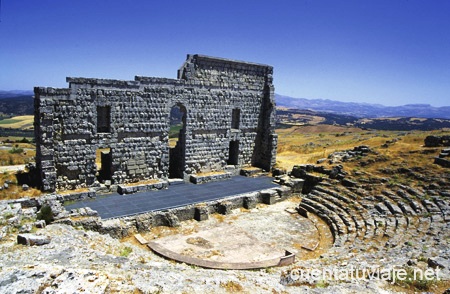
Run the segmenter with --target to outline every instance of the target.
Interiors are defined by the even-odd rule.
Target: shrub
[[[132,252],[132,248],[130,247],[125,247],[121,250],[120,255],[120,256],[124,257],[128,257],[131,252]]]
[[[45,221],[47,225],[51,223],[54,219],[53,213],[51,207],[47,205],[46,205],[41,208],[39,213],[37,215],[37,219],[40,220],[45,220]]]
[[[19,154],[24,152],[24,149],[19,147],[13,147],[10,151],[9,149],[9,153],[14,154]]]
[[[26,138],[25,137],[17,142],[21,143],[30,143],[30,141]]]

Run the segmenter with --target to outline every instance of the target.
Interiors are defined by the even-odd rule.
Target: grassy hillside
[[[431,165],[435,169],[435,165],[432,165],[433,161],[433,157],[439,153],[439,148],[427,154],[422,154],[424,141],[425,137],[432,134],[441,136],[450,134],[450,130],[424,131],[386,131],[366,130],[358,128],[327,125],[318,125],[310,126],[294,126],[290,128],[280,129],[276,129],[279,137],[277,160],[277,166],[289,170],[295,165],[316,163],[318,159],[326,158],[333,152],[343,150],[351,149],[356,146],[361,145],[368,145],[391,163],[401,163],[405,165],[424,166]],[[372,172],[376,172],[376,168],[368,171]]]
[[[25,130],[33,130],[34,116],[30,115],[25,115],[23,116],[16,116],[11,118],[0,120],[0,128],[7,128]]]

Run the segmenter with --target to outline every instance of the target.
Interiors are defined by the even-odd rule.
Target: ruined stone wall
[[[69,89],[35,88],[35,129],[37,145],[37,164],[41,173],[43,189],[50,191],[56,189],[72,189],[80,187],[90,187],[99,185],[98,169],[95,159],[99,149],[109,151],[110,163],[101,169],[107,169],[112,181],[117,184],[149,179],[165,179],[169,178],[170,160],[169,144],[170,112],[172,107],[181,106],[185,112],[185,126],[180,136],[179,145],[182,151],[179,162],[184,178],[197,173],[224,170],[230,161],[230,146],[237,146],[237,162],[232,163],[238,168],[252,165],[269,170],[275,163],[277,138],[274,133],[275,121],[275,109],[272,80],[272,66],[228,60],[198,55],[188,55],[187,59],[178,72],[178,79],[137,77],[132,81],[80,78],[67,78]]]

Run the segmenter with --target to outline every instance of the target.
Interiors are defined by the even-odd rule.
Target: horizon
[[[378,103],[364,102],[346,101],[342,101],[325,98],[313,98],[299,97],[295,97],[289,96],[275,92],[274,94],[276,97],[276,95],[287,98],[298,99],[304,99],[312,101],[313,100],[317,100],[328,101],[328,100],[336,102],[347,103],[365,104],[370,105],[378,105],[384,107],[392,107],[413,106],[429,106],[435,108],[446,107],[450,107],[450,103],[446,105],[438,106],[433,105],[428,103],[412,103],[397,105],[386,105]],[[6,90],[0,89],[0,93],[3,92],[28,92],[29,94],[34,96],[34,91],[32,90],[19,90],[21,89]]]
[[[154,3],[139,1],[124,4],[118,1],[81,1],[66,3],[47,0],[39,1],[24,0],[20,1],[2,1],[0,31],[2,46],[0,53],[0,89],[32,89],[36,86],[62,88],[67,88],[66,76],[92,77],[109,79],[130,80],[137,75],[156,77],[176,78],[176,72],[185,60],[186,54],[199,54],[273,65],[275,91],[280,95],[292,97],[397,106],[409,104],[428,104],[435,107],[446,106],[450,100],[450,37],[447,32],[450,22],[450,2],[444,0],[434,1],[430,4],[419,0],[410,0],[363,2],[354,0],[337,3],[329,0],[311,1],[285,1],[274,4],[267,1],[254,1],[242,2],[181,1]]]

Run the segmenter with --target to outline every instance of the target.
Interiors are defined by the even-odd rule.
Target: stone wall
[[[103,180],[111,180],[115,185],[143,180],[169,178],[170,162],[169,132],[170,126],[170,114],[172,107],[179,106],[185,114],[184,126],[180,132],[178,146],[177,166],[172,168],[181,172],[180,177],[187,179],[193,174],[215,171],[223,171],[230,162],[237,167],[254,166],[269,170],[275,163],[276,149],[274,88],[272,82],[273,68],[269,66],[198,55],[188,55],[186,61],[178,71],[178,79],[143,77],[137,76],[134,81],[81,78],[66,78],[70,88],[60,89],[35,87],[35,133],[37,145],[37,166],[40,172],[43,191],[99,186]],[[109,158],[99,168],[95,162],[100,150],[104,150],[102,158]],[[231,154],[237,154],[237,159],[230,159],[230,146],[232,146]]]

